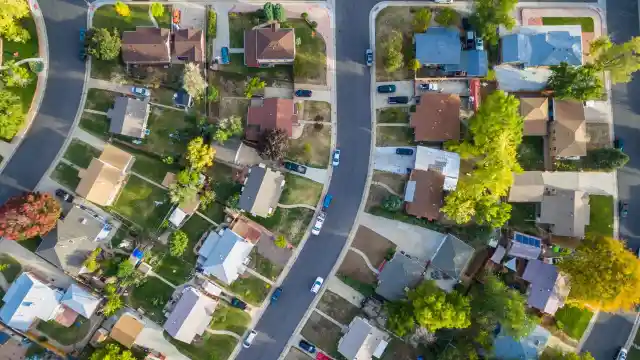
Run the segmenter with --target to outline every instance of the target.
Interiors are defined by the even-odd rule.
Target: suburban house
[[[358,316],[352,320],[346,333],[338,342],[338,352],[348,360],[370,360],[374,358],[381,358],[387,346],[390,339],[389,335],[370,324],[367,320]]]
[[[501,38],[501,62],[528,67],[543,67],[557,65],[563,62],[576,66],[582,65],[583,61],[582,36],[581,26],[571,25],[563,25],[559,26],[528,26],[518,27],[511,33],[506,35]]]
[[[528,336],[517,339],[506,335],[502,330],[495,339],[493,345],[493,353],[491,357],[492,358],[503,360],[519,359],[526,360],[535,360],[539,359],[539,355],[543,352],[551,335],[550,331],[538,325],[534,329]]]
[[[179,61],[188,62],[203,63],[205,60],[205,40],[203,31],[192,28],[177,29],[173,33],[173,59]]]
[[[130,349],[134,344],[137,337],[142,331],[144,328],[144,324],[139,320],[131,314],[125,313],[120,317],[114,325],[109,335],[111,338],[124,346]]]
[[[295,34],[293,28],[280,28],[280,24],[276,22],[264,28],[253,29],[245,31],[244,38],[244,57],[245,65],[249,67],[268,67],[276,65],[292,64],[296,55]]]
[[[464,50],[460,39],[460,31],[456,28],[434,27],[430,27],[423,33],[415,34],[415,43],[416,57],[423,66],[435,68],[443,71],[443,75],[459,75],[471,77],[483,77],[487,75],[488,69],[488,59],[487,52],[483,50],[472,49]]]
[[[420,260],[402,252],[396,252],[391,260],[386,263],[378,276],[378,282],[375,292],[387,300],[391,301],[400,300],[406,298],[406,291],[414,288],[424,280],[426,262]]]
[[[539,260],[529,260],[522,279],[530,283],[528,294],[527,305],[547,314],[554,315],[559,308],[563,307],[570,290],[568,279],[564,275],[560,274],[554,265],[545,263]]]
[[[285,177],[281,172],[270,169],[265,164],[261,164],[253,166],[248,170],[248,176],[245,178],[244,183],[239,201],[239,209],[246,211],[255,216],[267,217],[273,214],[276,208],[285,185]]]
[[[150,110],[150,106],[148,100],[136,99],[122,96],[115,99],[114,106],[107,111],[107,115],[110,120],[109,132],[120,135],[141,139],[145,137],[147,130],[147,126]]]
[[[180,228],[197,210],[200,204],[199,196],[197,196],[189,201],[185,201],[175,206],[168,219],[169,224],[176,228]]]
[[[80,196],[100,206],[108,206],[112,205],[124,184],[135,158],[128,153],[112,145],[107,144],[99,158],[94,158],[87,169],[80,170],[78,175],[81,179],[75,191]]]
[[[469,245],[451,234],[447,234],[443,239],[432,258],[429,264],[425,278],[428,280],[434,280],[437,286],[446,291],[451,291],[454,285],[459,282],[468,264],[474,253],[474,249]]]
[[[251,99],[251,105],[248,109],[247,118],[247,126],[245,130],[245,138],[250,141],[257,142],[264,131],[277,128],[285,131],[290,138],[293,133],[293,125],[298,123],[297,113],[297,109],[292,99],[272,98],[264,99]]]
[[[441,173],[435,170],[412,170],[405,189],[404,200],[406,202],[405,209],[407,214],[420,218],[425,218],[429,220],[437,220],[440,216],[440,209],[443,205],[444,199],[444,186],[445,176]]]
[[[274,234],[263,226],[241,214],[230,214],[233,219],[229,225],[229,229],[249,242],[256,244],[261,240],[273,241],[275,238]]]
[[[458,181],[460,169],[460,158],[459,154],[422,146],[417,146],[416,151],[414,169],[427,171],[432,170],[439,172],[444,176],[443,190],[447,191],[455,190]]]
[[[79,315],[87,319],[91,318],[100,304],[101,299],[82,287],[76,284],[71,284],[63,296],[60,302],[63,308],[69,309],[77,315]],[[75,320],[75,316],[71,322],[71,325]]]
[[[548,134],[549,112],[549,99],[544,97],[519,97],[520,105],[520,114],[523,118],[524,122],[523,136],[545,136]]]
[[[552,157],[559,158],[578,158],[586,155],[588,138],[585,118],[584,107],[581,102],[564,100],[553,100],[553,120],[550,124],[550,129],[549,133],[550,139],[550,153]]]
[[[549,230],[553,235],[583,238],[585,234],[585,226],[590,224],[590,214],[589,195],[582,191],[568,190],[564,190],[552,188],[546,188],[542,199],[540,215],[536,222],[540,224],[545,224],[549,226]]]
[[[410,125],[414,130],[414,134],[415,141],[442,142],[449,140],[460,140],[460,109],[461,101],[459,95],[433,92],[421,94],[419,103],[416,105],[415,112],[411,113],[410,120]]]
[[[510,256],[525,259],[529,259],[531,260],[538,259],[542,252],[542,239],[534,236],[514,231],[509,247],[507,254]]]
[[[192,342],[196,335],[201,336],[209,325],[218,302],[215,300],[203,294],[198,290],[190,286],[184,289],[180,298],[168,317],[163,327],[171,337],[188,344]]]
[[[61,269],[66,273],[72,276],[76,276],[82,273],[84,267],[83,264],[89,254],[98,247],[99,243],[108,237],[112,229],[112,225],[91,210],[88,209],[83,206],[74,205],[63,218],[57,220],[57,226],[51,231],[44,236],[42,241],[36,250],[36,254],[55,266]]]
[[[121,50],[123,62],[127,65],[169,65],[171,60],[170,51],[170,29],[166,29],[153,27],[146,27],[138,26],[135,31],[126,31],[122,32]]]
[[[0,309],[0,319],[4,324],[21,331],[27,331],[37,319],[45,321],[53,320],[57,316],[60,306],[60,301],[63,295],[61,291],[39,279],[31,273],[23,272],[12,284],[2,299],[4,304]]]
[[[247,269],[245,265],[254,244],[244,239],[240,236],[227,228],[219,232],[211,231],[206,238],[198,251],[198,256],[197,263],[203,274],[213,276],[229,286],[233,282]]]

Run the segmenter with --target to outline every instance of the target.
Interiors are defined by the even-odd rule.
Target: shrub
[[[212,39],[216,37],[217,27],[217,15],[215,11],[213,10],[209,10],[208,15],[208,23],[207,36]]]
[[[382,206],[385,210],[393,212],[396,212],[400,210],[403,204],[403,200],[398,196],[394,195],[390,195],[383,201]]]
[[[287,246],[287,242],[286,238],[282,235],[279,235],[275,240],[275,245],[280,248],[284,248]]]

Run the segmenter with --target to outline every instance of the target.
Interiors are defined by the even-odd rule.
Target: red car
[[[319,352],[316,356],[316,360],[330,360],[332,359],[328,356],[324,354]]]

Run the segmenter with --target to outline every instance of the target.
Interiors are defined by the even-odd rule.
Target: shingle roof
[[[338,351],[345,357],[350,360],[371,360],[374,356],[377,358],[381,357],[388,343],[388,337],[380,330],[370,324],[364,319],[360,317],[355,317],[350,324],[347,333],[339,340],[338,347]]]
[[[526,172],[513,174],[514,181],[510,189],[508,201],[511,202],[542,202],[545,186],[542,172],[538,171],[528,171]]]
[[[562,307],[570,290],[567,279],[563,275],[559,274],[558,270],[554,265],[545,263],[539,260],[529,260],[523,276],[524,281],[530,282],[530,292],[528,298],[528,305],[533,307],[548,314],[554,315],[558,308]]]
[[[435,220],[439,218],[440,214],[440,209],[443,205],[444,193],[443,187],[445,178],[443,174],[433,170],[412,170],[405,194],[406,208],[406,212],[411,215],[421,218],[426,218],[430,220]]]
[[[433,170],[442,173],[445,177],[443,188],[448,191],[455,190],[459,178],[460,166],[460,158],[459,154],[438,149],[421,146],[417,146],[414,168],[418,170]]]
[[[240,270],[242,269],[244,260],[248,257],[252,249],[253,245],[245,240],[228,228],[220,235],[213,231],[210,232],[198,252],[199,257],[197,261],[199,265],[203,268],[203,273],[214,276],[226,284],[230,284],[238,278]]]
[[[254,141],[258,141],[263,131],[277,128],[285,130],[290,138],[293,132],[293,125],[297,120],[296,109],[292,99],[272,98],[267,98],[262,101],[262,106],[249,106],[247,116],[247,128],[245,132],[245,137],[249,140]]]
[[[416,141],[435,141],[458,140],[460,137],[460,107],[461,101],[459,96],[455,94],[436,93],[435,92],[422,94],[420,98],[420,103],[416,105],[415,112],[411,113],[410,118],[410,125],[414,130]]]
[[[60,300],[62,297],[62,293],[48,286],[29,273],[25,272],[20,275],[12,284],[1,300],[5,303],[0,310],[0,320],[11,327],[25,332],[32,324],[36,318],[46,321],[53,319],[60,305]]]
[[[122,42],[121,46],[123,62],[132,64],[165,64],[170,62],[170,51],[169,44],[170,30],[152,27],[136,27],[136,31],[124,31],[122,35]]]
[[[466,50],[461,52],[460,57],[460,64],[446,64],[444,70],[448,72],[462,71],[466,72],[467,76],[476,77],[483,77],[487,75],[488,71],[488,55],[486,51],[482,50]]]
[[[460,64],[461,47],[459,31],[455,29],[439,27],[429,27],[425,33],[421,33],[415,34],[416,57],[423,65],[442,64]]]
[[[585,234],[585,226],[590,223],[590,213],[589,196],[586,192],[580,191],[548,188],[542,200],[539,223],[551,225],[551,232],[555,235],[562,236],[577,237],[582,238]]]
[[[587,144],[588,140],[584,110],[582,102],[562,100],[554,100],[554,120],[551,124],[550,129],[550,150],[551,156],[558,157],[564,157],[585,156],[587,152]]]
[[[174,31],[174,55],[184,61],[200,63],[204,61],[204,51],[203,44],[204,40],[203,31],[191,28],[184,29],[181,29]]]
[[[110,127],[109,132],[126,136],[137,138],[144,138],[150,111],[150,106],[147,100],[134,99],[129,97],[119,97],[115,99],[114,107],[107,111],[107,115],[110,120]]]
[[[419,284],[424,278],[424,274],[426,266],[425,262],[412,258],[404,254],[397,252],[391,260],[387,262],[378,277],[378,285],[375,291],[379,295],[390,301],[402,299],[406,298],[405,288],[413,288]]]
[[[269,216],[275,209],[284,188],[285,177],[281,172],[270,169],[263,164],[259,164],[250,168],[250,172],[247,178],[239,200],[239,208],[243,210],[262,217]]]
[[[524,127],[523,136],[546,136],[548,129],[547,127],[549,119],[549,105],[548,98],[540,97],[522,97],[519,99],[520,103],[520,114],[524,120]]]
[[[61,299],[61,303],[85,318],[89,319],[93,314],[100,303],[100,299],[78,285],[72,283]]]
[[[279,28],[278,24],[273,24],[272,26],[264,28],[245,31],[245,65],[252,67],[258,67],[262,64],[275,63],[288,63],[293,62],[296,53],[295,44],[295,33],[293,28]]]
[[[509,63],[521,63],[527,66],[547,66],[558,65],[562,62],[577,66],[582,64],[582,40],[580,36],[574,36],[568,31],[550,31],[548,32],[517,33],[507,35],[501,38],[502,62]]]
[[[184,290],[182,295],[164,324],[164,328],[168,334],[177,340],[187,343],[191,343],[196,335],[202,335],[211,321],[213,314],[218,303],[214,300],[192,287],[189,287]]]
[[[115,324],[110,333],[110,337],[124,346],[130,349],[134,344],[137,337],[142,331],[144,329],[144,325],[142,322],[131,315],[127,314],[123,314],[118,320]]]
[[[443,272],[453,279],[459,279],[467,264],[473,255],[474,251],[472,247],[456,237],[450,234],[448,234],[443,240],[435,255],[433,257],[431,261],[431,265]]]
[[[112,204],[121,188],[134,161],[134,157],[128,153],[121,150],[114,146],[107,144],[104,149],[101,155],[98,159],[93,159],[87,169],[81,170],[79,175],[81,179],[76,189],[76,193],[80,196],[96,204],[104,206],[108,206]]]

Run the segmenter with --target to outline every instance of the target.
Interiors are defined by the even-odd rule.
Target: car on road
[[[336,167],[339,165],[340,159],[340,149],[336,149],[333,154],[332,159],[332,164],[335,168]]]
[[[257,335],[257,332],[254,330],[252,330],[243,341],[242,346],[245,348],[249,348]]]
[[[150,92],[147,88],[141,87],[137,87],[133,86],[131,90],[132,94],[133,94],[140,97],[146,98],[150,96]]]
[[[323,204],[322,210],[325,211],[328,209],[331,203],[333,196],[330,194],[326,194],[324,199]]]
[[[282,163],[286,170],[287,169],[291,171],[294,171],[303,174],[305,174],[307,170],[307,168],[306,166],[297,164],[292,162],[286,161]]]
[[[616,360],[626,360],[627,356],[627,350],[623,348],[621,348],[618,353],[616,357]]]
[[[241,300],[235,297],[234,296],[231,300],[231,306],[244,310],[247,308],[247,304]]]
[[[84,44],[86,39],[86,29],[82,28],[79,31],[79,39],[80,43]]]
[[[313,284],[311,288],[311,292],[315,294],[317,294],[321,287],[324,281],[325,280],[321,277],[317,277]]]
[[[230,64],[229,51],[228,47],[222,47],[221,50],[221,64]]]
[[[277,287],[279,288],[276,288],[271,297],[271,301],[274,302],[276,302],[279,298],[282,292],[282,288],[281,287]]]
[[[619,151],[624,151],[624,143],[622,139],[616,137],[613,143],[615,148],[621,150]]]
[[[439,86],[438,83],[422,83],[418,85],[418,87],[419,89],[425,91],[437,91],[439,90]]]
[[[377,87],[377,92],[380,93],[394,93],[396,90],[396,85],[392,84],[387,84],[389,85],[381,85]]]
[[[316,352],[316,348],[315,345],[312,344],[305,340],[301,340],[299,343],[299,347],[308,352],[312,354]]]
[[[367,48],[365,57],[367,66],[372,66],[373,64],[373,53],[371,49],[368,49]]]
[[[79,50],[79,59],[82,61],[86,61],[88,57],[88,55],[85,48],[84,47]]]
[[[410,148],[397,148],[396,150],[396,154],[399,155],[405,155],[409,156],[414,154],[414,150]]]
[[[299,89],[295,91],[295,96],[298,97],[311,97],[312,95],[312,90]]]
[[[628,203],[624,202],[620,202],[619,205],[619,211],[620,217],[627,217],[628,213]]]
[[[453,2],[453,0],[432,0],[436,3],[441,4],[452,4]]]
[[[66,191],[62,189],[59,189],[55,190],[55,195],[60,198],[64,201],[71,203],[73,202],[74,198],[74,196],[70,194]]]
[[[313,227],[312,228],[311,233],[314,235],[319,235],[319,234],[326,219],[326,213],[324,212],[320,212]]]
[[[388,103],[391,104],[408,104],[409,100],[409,97],[407,96],[396,96],[394,97],[389,97],[388,99]]]

